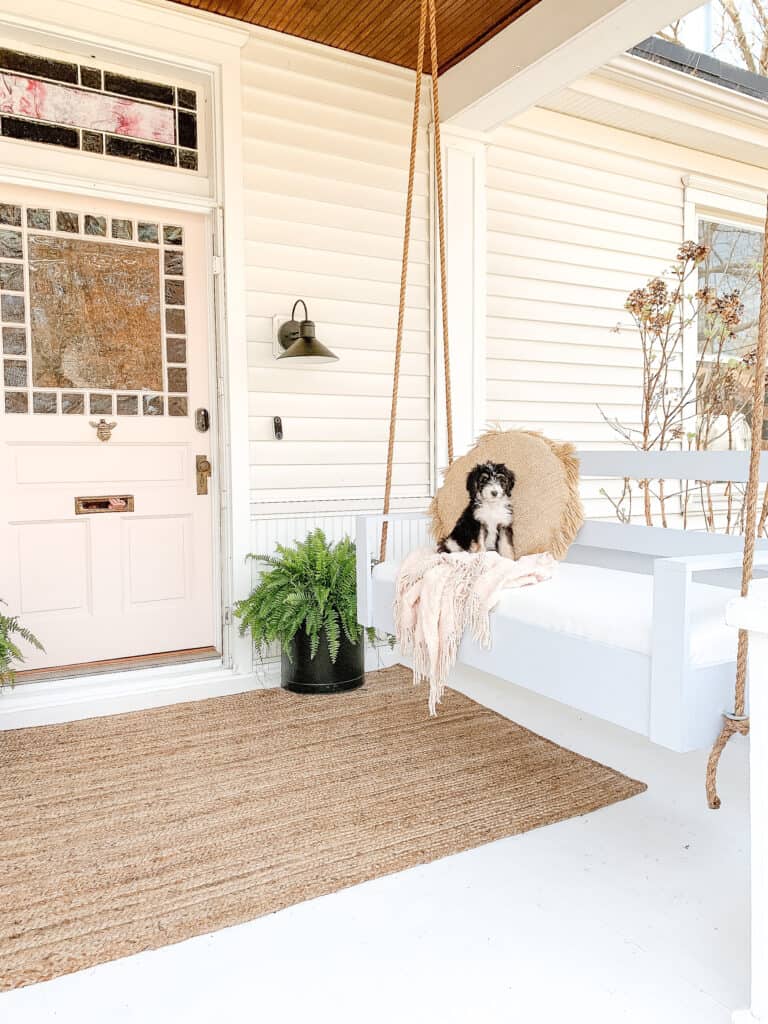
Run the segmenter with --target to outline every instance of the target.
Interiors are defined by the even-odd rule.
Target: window
[[[696,385],[695,447],[700,449],[723,448],[746,448],[750,442],[752,417],[753,357],[756,348],[760,299],[760,268],[762,259],[763,235],[751,225],[700,216],[698,239],[709,247],[709,254],[699,268],[698,285],[701,302],[696,326],[698,355]]]
[[[66,210],[24,206],[0,202],[0,332],[2,336],[4,408],[6,414],[187,416],[188,408],[184,236],[182,226]]]
[[[760,292],[759,271],[762,258],[762,232],[742,225],[701,218],[699,222],[699,240],[710,248],[709,256],[700,267],[698,284],[700,289],[706,289],[721,296],[738,291],[744,308],[740,324],[735,328],[734,337],[726,340],[724,348],[728,356],[740,358],[756,347]],[[708,346],[706,318],[700,317],[698,323],[698,352],[707,356],[705,350]]]
[[[7,138],[194,171],[198,171],[198,94],[196,90],[119,74],[98,67],[53,59],[0,47],[0,136]]]

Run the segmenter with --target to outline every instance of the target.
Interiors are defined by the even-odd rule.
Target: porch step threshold
[[[0,693],[0,731],[59,723],[128,712],[206,698],[245,692],[263,685],[253,672],[240,672],[224,666],[220,659],[119,672],[17,684],[14,688],[5,687]]]
[[[213,647],[200,648],[167,652],[82,663],[63,665],[56,668],[45,668],[21,671],[16,673],[16,685],[35,682],[69,680],[76,678],[95,677],[120,673],[133,672],[144,669],[160,669],[173,665],[188,666],[195,662],[221,663],[221,654]]]

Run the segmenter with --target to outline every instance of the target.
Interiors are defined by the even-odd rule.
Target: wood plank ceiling
[[[409,68],[415,67],[419,7],[417,0],[282,0],[175,0],[175,2]],[[457,63],[535,5],[540,0],[437,0],[439,64],[441,72]]]

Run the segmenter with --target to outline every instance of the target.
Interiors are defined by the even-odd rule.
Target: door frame
[[[212,527],[213,577],[217,638],[227,676],[239,679],[206,683],[201,696],[250,688],[253,678],[251,645],[234,626],[232,612],[235,598],[248,591],[249,575],[245,558],[250,546],[247,359],[245,332],[243,200],[241,143],[240,50],[250,36],[247,30],[232,28],[222,19],[181,8],[177,10],[150,0],[103,0],[98,10],[80,0],[38,0],[32,17],[26,0],[0,0],[0,23],[7,46],[51,48],[96,51],[108,59],[174,80],[203,82],[209,102],[207,178],[180,173],[172,180],[168,168],[158,172],[156,184],[144,166],[120,180],[115,162],[104,161],[106,172],[100,177],[98,158],[73,152],[65,172],[59,168],[60,154],[52,147],[1,143],[0,182],[188,212],[205,216],[208,240],[206,273],[211,289],[208,305],[209,363],[211,374],[211,451],[214,456]],[[127,695],[140,674],[144,688],[156,670],[126,672],[123,689],[115,673],[113,692]],[[158,679],[173,678],[173,699],[188,699],[178,671],[157,670]],[[34,684],[41,703],[47,689],[58,703],[63,680]],[[0,708],[0,729],[12,709],[5,693]],[[200,689],[200,668],[192,672],[194,689]],[[159,703],[147,694],[146,704]]]

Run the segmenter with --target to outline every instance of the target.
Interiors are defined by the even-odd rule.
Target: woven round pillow
[[[444,482],[433,499],[430,508],[433,536],[437,542],[449,535],[468,503],[467,475],[477,464],[488,462],[503,463],[515,473],[516,481],[512,494],[514,552],[516,558],[539,552],[549,552],[556,558],[563,558],[583,521],[583,511],[578,488],[579,464],[572,444],[553,442],[539,433],[520,430],[491,431],[483,435],[467,454],[455,460],[446,472]]]

